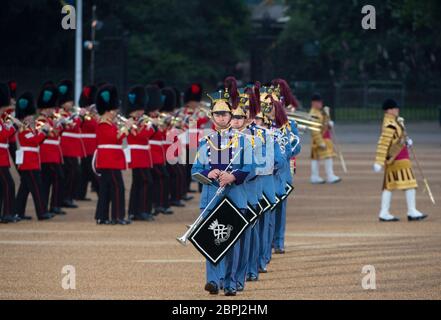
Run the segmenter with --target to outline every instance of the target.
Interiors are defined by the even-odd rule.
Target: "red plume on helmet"
[[[279,128],[288,122],[287,114],[286,113],[284,105],[283,107],[283,102],[278,101],[274,100],[272,96],[270,95],[271,100],[274,108],[275,114],[275,119],[276,127]]]
[[[235,77],[231,76],[230,76],[225,79],[224,84],[225,89],[227,89],[230,96],[230,101],[233,109],[237,108],[239,104],[239,93],[237,87],[237,81]]]
[[[261,83],[258,81],[256,81],[254,85],[254,94],[256,99],[256,103],[257,103],[259,109],[258,109],[260,113],[260,93]]]
[[[259,101],[257,97],[256,98],[255,89],[253,88],[249,87],[245,89],[245,94],[247,94],[249,98],[249,114],[251,119],[255,118],[257,114],[261,111]]]
[[[296,98],[293,94],[291,89],[288,84],[284,79],[276,79],[272,81],[272,85],[277,86],[277,84],[280,88],[280,92],[282,97],[283,97],[284,102],[286,108],[287,107],[291,104],[294,108],[298,108],[299,104],[298,100]]]

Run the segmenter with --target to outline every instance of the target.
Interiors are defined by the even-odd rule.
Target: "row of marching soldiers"
[[[157,214],[172,214],[171,206],[185,207],[184,202],[193,198],[186,193],[193,191],[189,188],[191,180],[190,168],[185,161],[167,161],[167,153],[171,153],[169,160],[176,158],[176,152],[166,152],[174,141],[166,137],[175,130],[185,131],[189,119],[195,120],[200,126],[208,122],[206,115],[197,111],[202,90],[200,85],[194,84],[184,94],[185,107],[180,107],[181,93],[176,89],[159,85],[135,86],[125,95],[126,107],[121,111],[121,102],[115,87],[109,84],[83,87],[78,107],[74,103],[72,81],[64,80],[57,85],[50,81],[43,84],[36,100],[31,92],[25,92],[16,98],[17,84],[13,81],[0,84],[0,221],[6,223],[32,219],[25,214],[28,195],[32,195],[38,220],[47,220],[66,213],[62,208],[78,208],[74,200],[91,201],[86,197],[90,182],[92,191],[99,193],[95,219],[98,224],[128,224],[131,220],[152,221]],[[129,168],[133,171],[127,220],[125,204],[124,185],[121,171]],[[20,185],[16,195],[14,181],[10,171],[12,161],[15,165],[20,176]],[[178,112],[182,117],[172,117],[172,111]],[[180,148],[185,148],[185,140]],[[123,150],[123,140],[126,146]],[[110,203],[112,207],[109,216]]]
[[[192,168],[192,176],[203,182],[200,206],[202,221],[198,220],[190,228],[199,225],[192,233],[191,240],[207,259],[205,290],[212,294],[217,294],[222,288],[227,296],[235,296],[238,291],[244,290],[247,281],[258,281],[260,273],[266,273],[273,253],[281,254],[285,252],[284,243],[288,189],[293,183],[295,157],[300,151],[297,124],[287,118],[286,109],[295,107],[297,102],[285,80],[275,79],[270,86],[264,87],[257,83],[242,89],[237,89],[237,83],[234,77],[227,77],[224,83],[224,89],[208,96],[212,99],[211,114],[214,130],[200,139],[195,163]],[[249,223],[241,234],[237,234],[239,226],[226,224],[228,217],[216,212],[222,209],[226,198]],[[232,241],[218,260],[214,259],[211,252],[215,252],[228,241]],[[204,234],[200,243],[197,234]],[[235,243],[233,237],[238,238]]]

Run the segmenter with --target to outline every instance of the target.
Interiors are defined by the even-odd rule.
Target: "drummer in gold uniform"
[[[408,211],[407,213],[409,221],[417,221],[425,219],[427,216],[420,212],[416,209],[415,194],[416,194],[417,182],[413,171],[408,148],[412,147],[413,143],[411,139],[407,137],[404,126],[399,117],[399,107],[396,101],[389,99],[383,103],[384,117],[382,131],[377,147],[376,158],[374,166],[374,172],[380,172],[385,169],[381,206],[381,210],[379,216],[379,220],[385,222],[396,221],[400,220],[389,213],[391,199],[393,190],[405,190]]]
[[[310,180],[312,184],[337,183],[341,181],[342,179],[334,174],[333,167],[333,159],[335,156],[334,147],[331,134],[331,129],[333,125],[333,122],[328,114],[323,109],[323,102],[320,94],[317,93],[312,96],[310,115],[322,124],[321,131],[311,131],[311,175]],[[326,180],[320,177],[320,161],[324,160],[326,176]]]

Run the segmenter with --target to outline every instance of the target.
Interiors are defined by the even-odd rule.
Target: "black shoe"
[[[55,207],[51,209],[50,212],[56,215],[66,215],[66,212],[64,211],[60,208]]]
[[[207,282],[205,286],[205,291],[207,291],[211,294],[214,295],[219,293],[219,289],[216,283],[212,282]]]
[[[399,218],[395,217],[394,217],[391,219],[385,219],[380,217],[379,220],[381,222],[398,222],[399,220]]]
[[[0,222],[1,224],[5,224],[9,223],[7,220],[2,217],[0,217]]]
[[[191,200],[195,198],[193,196],[185,195],[181,198],[185,201],[190,201]]]
[[[185,207],[185,205],[182,201],[178,200],[180,201],[171,201],[170,204],[171,206],[178,207]]]
[[[239,283],[237,283],[237,290],[236,288],[237,292],[240,292],[244,291],[244,286]]]
[[[144,221],[153,221],[155,220],[153,215],[150,213],[142,213],[141,216],[143,217]]]
[[[1,218],[1,223],[15,223],[19,221],[15,217],[10,215],[7,215]]]
[[[32,220],[32,218],[33,217],[24,215],[22,216],[16,216],[21,220]]]
[[[258,281],[258,277],[257,276],[253,274],[249,274],[246,279],[246,281],[252,282],[257,281]]]
[[[96,222],[98,225],[109,225],[110,223],[110,221],[108,220],[103,220],[97,219]]]
[[[120,219],[116,221],[116,224],[123,225],[127,225],[131,224],[131,222],[123,219]]]
[[[63,200],[62,207],[69,208],[78,208],[78,204],[77,206],[72,200],[65,200],[64,202]]]
[[[161,207],[158,207],[154,208],[154,210],[153,215],[155,216],[161,213],[164,213],[165,211],[165,209]]]
[[[84,197],[86,198],[78,198],[74,200],[81,201],[92,201],[92,199],[88,198]]]
[[[231,288],[225,288],[224,292],[225,296],[236,296],[236,290],[235,290]]]
[[[173,210],[172,212],[171,208],[167,207],[169,208],[165,208],[163,212],[163,214],[168,215],[169,215],[173,214]]]
[[[39,222],[41,220],[49,220],[53,218],[53,214],[52,216],[50,213],[46,213],[38,217]]]
[[[258,271],[260,273],[267,273],[267,269],[265,268],[259,268]]]
[[[285,250],[281,248],[278,248],[274,250],[274,253],[277,254],[285,254]]]
[[[408,216],[408,220],[409,222],[414,221],[419,221],[423,220],[429,216],[427,215],[421,215],[423,216],[415,217]]]

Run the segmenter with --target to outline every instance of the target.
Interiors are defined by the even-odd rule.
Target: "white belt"
[[[148,145],[128,145],[128,148],[132,150],[150,150],[150,146]]]
[[[0,144],[0,148],[8,149],[9,145],[7,144]]]
[[[106,145],[98,145],[97,148],[100,149],[110,149],[123,150],[122,145],[104,144]]]
[[[81,137],[84,138],[92,138],[90,139],[96,138],[96,134],[81,134]]]
[[[56,146],[60,145],[60,141],[58,140],[46,140],[42,143],[44,144],[53,145],[58,145]]]
[[[166,141],[151,140],[148,142],[152,145],[162,145],[166,144]]]
[[[21,151],[36,152],[38,153],[39,152],[39,148],[37,147],[20,147],[19,151],[20,150]]]
[[[83,135],[79,133],[63,132],[62,135],[64,137],[77,138],[81,138],[82,136]]]

